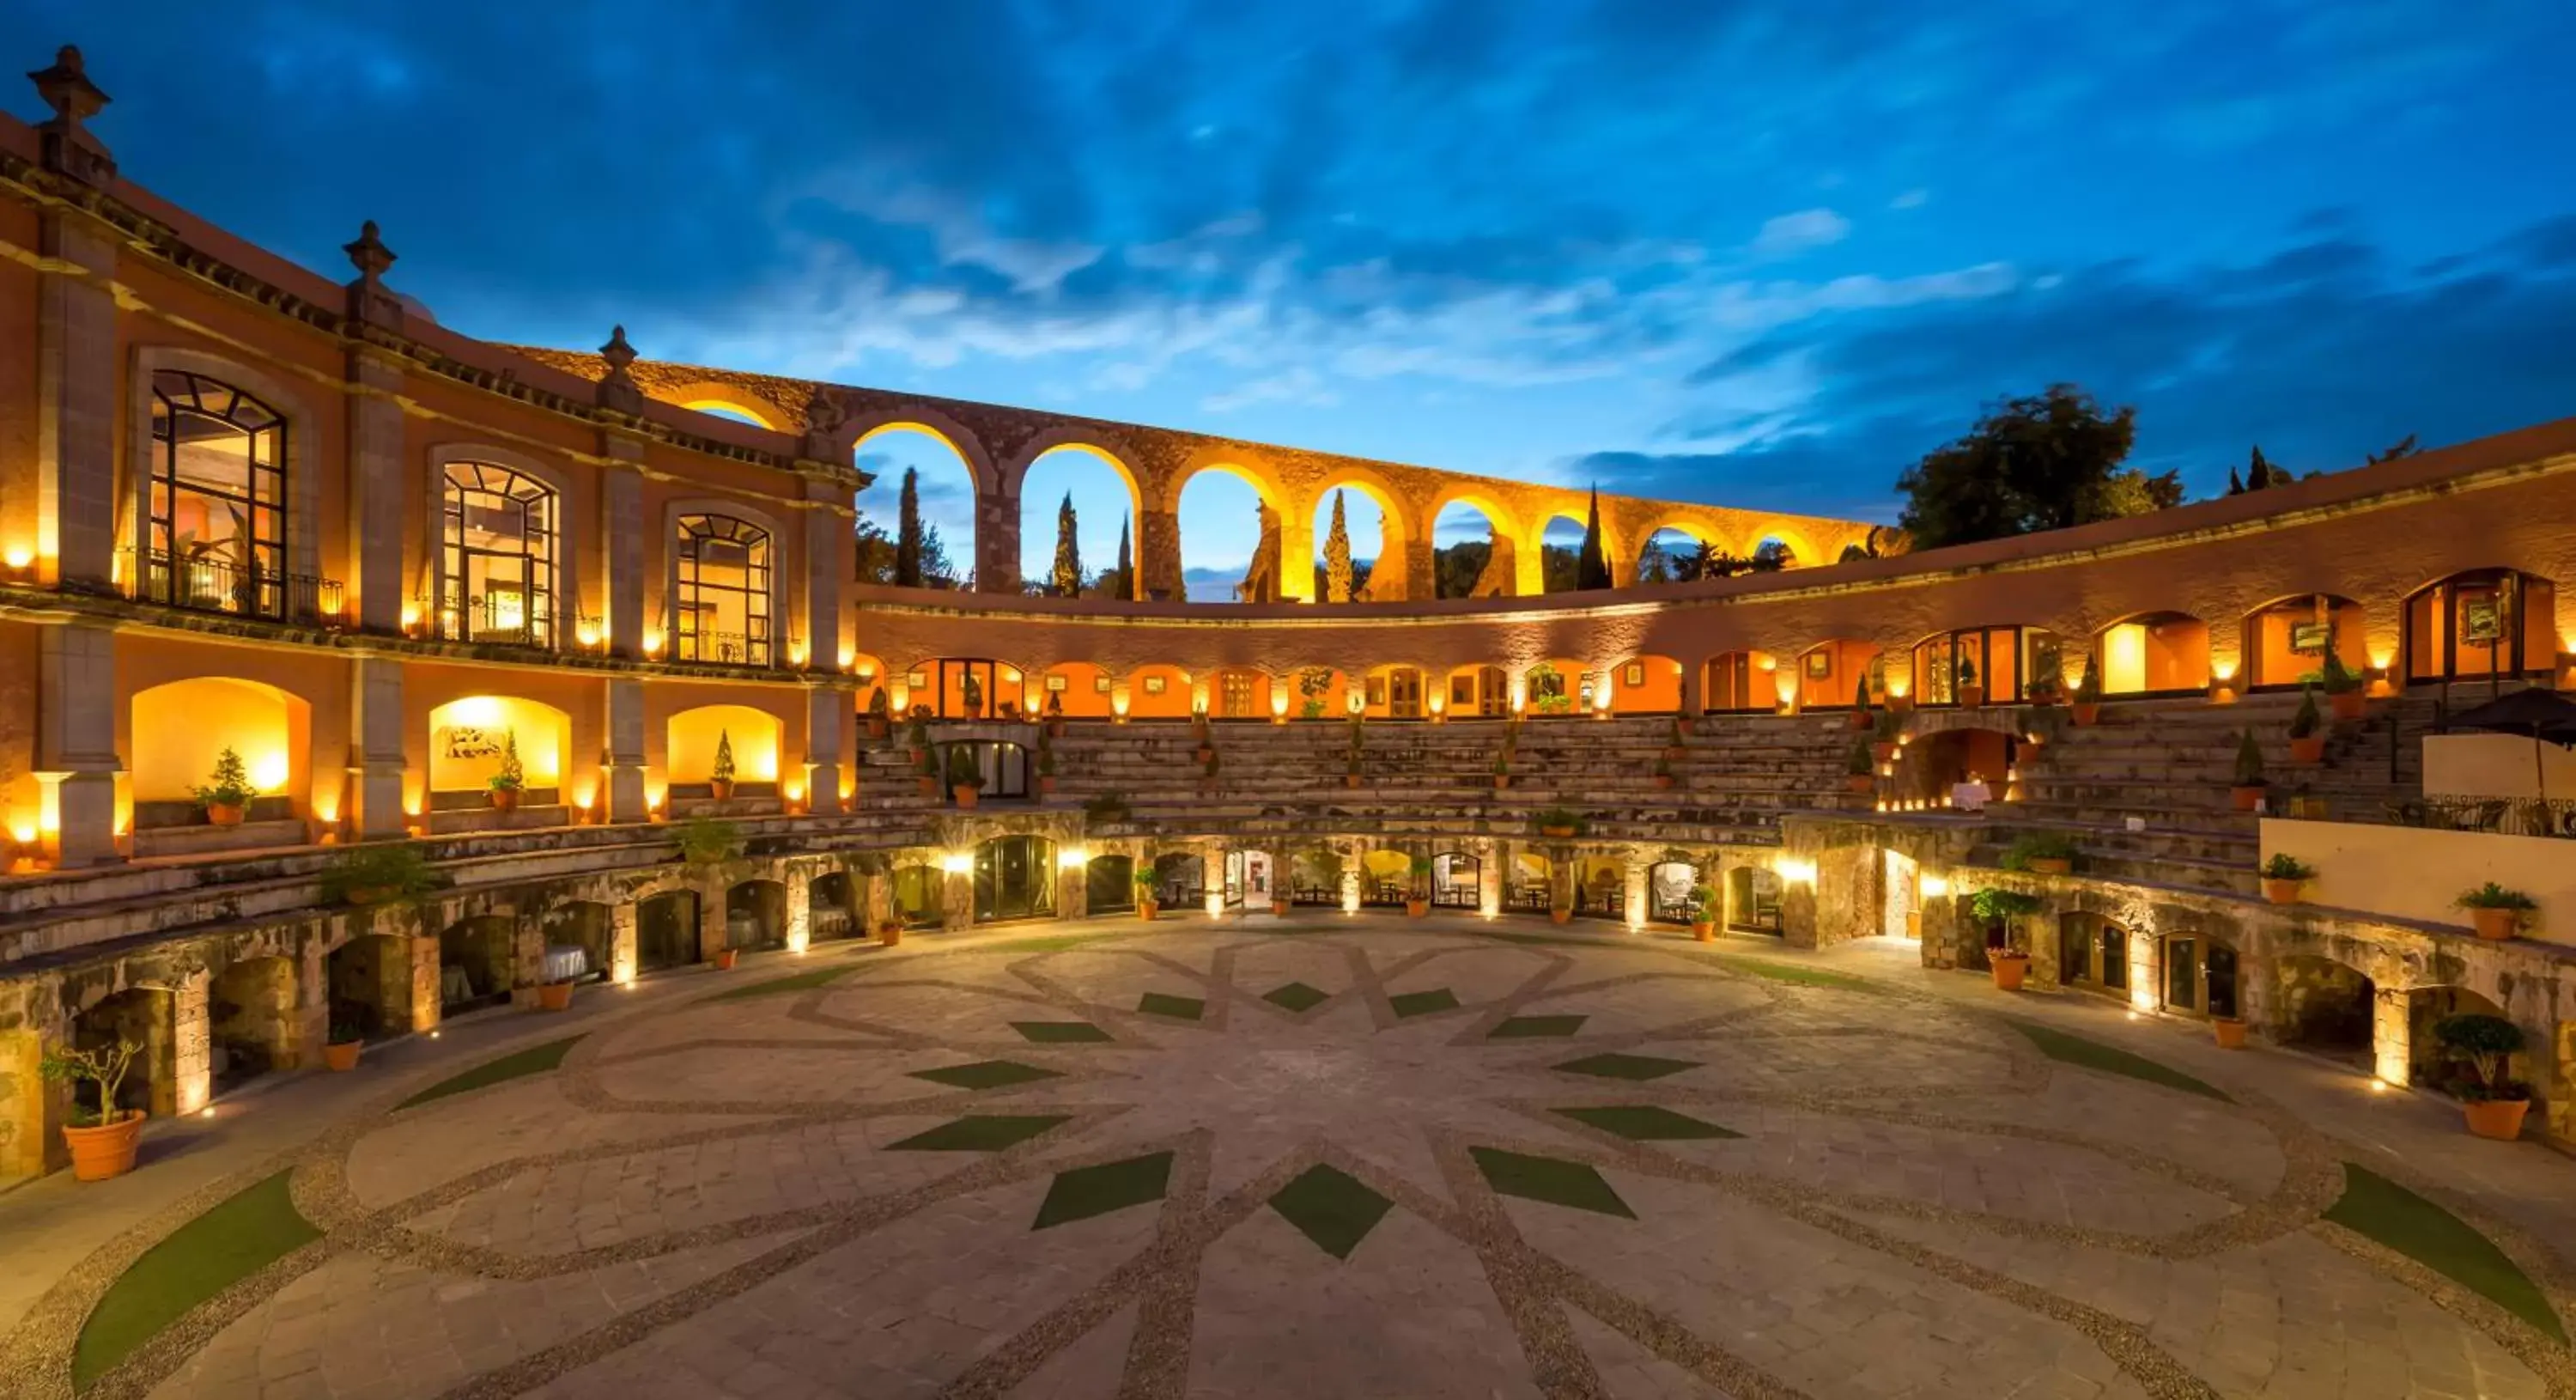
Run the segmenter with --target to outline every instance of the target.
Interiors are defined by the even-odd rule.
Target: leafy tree
[[[2241,472],[2232,467],[2227,494],[2231,496],[2287,484],[2293,479],[2290,474],[2272,465],[2264,455],[2258,444],[2252,447],[2248,466]]]
[[[1354,585],[1350,539],[1347,531],[1343,490],[1335,489],[1327,538],[1325,545],[1325,601],[1329,603],[1346,603],[1352,600]]]
[[[1755,567],[1751,561],[1738,557],[1717,544],[1704,542],[1700,547],[1692,565],[1696,577],[1713,580],[1722,579],[1749,571]]]
[[[1613,584],[1602,542],[1597,487],[1591,492],[1587,513],[1586,526],[1578,560],[1576,588],[1581,591],[1609,589]]]
[[[1871,526],[1862,541],[1846,544],[1837,562],[1850,562],[1861,559],[1875,559],[1905,553],[1910,544],[1902,531],[1884,526]],[[2173,503],[2179,504],[2179,478],[2168,472],[2167,477],[2173,477],[2176,499]]]
[[[1674,571],[1664,552],[1654,539],[1650,537],[1641,551],[1637,566],[1637,578],[1640,583],[1664,583],[1674,581]]]
[[[1058,531],[1052,574],[1053,589],[1060,597],[1076,597],[1081,593],[1083,574],[1077,540],[1077,515],[1068,490],[1060,506],[1057,523]]]
[[[1578,551],[1564,546],[1541,545],[1542,589],[1545,593],[1573,592],[1579,585],[1580,572]]]
[[[1789,567],[1795,562],[1792,550],[1785,542],[1775,539],[1764,539],[1745,563],[1751,572],[1777,572]]]
[[[855,525],[856,562],[855,575],[858,582],[876,584],[892,584],[895,574],[896,543],[877,524],[861,515]]]
[[[1471,596],[1475,585],[1482,576],[1492,557],[1493,547],[1491,540],[1468,540],[1434,550],[1435,596],[1441,598],[1463,598]]]
[[[2135,409],[2126,405],[2106,413],[2091,395],[2071,384],[2055,384],[2038,396],[2009,399],[1993,406],[1967,436],[1931,452],[1901,475],[1896,485],[1910,497],[1900,522],[1918,546],[1931,548],[2069,527],[2132,512],[2129,508],[2179,496],[2178,477],[2151,477],[2121,466],[2134,441]]]
[[[1131,558],[1131,517],[1123,517],[1114,569],[1103,575],[1099,588],[1105,596],[1130,601],[1136,596]]]
[[[922,587],[924,579],[924,524],[920,514],[917,468],[907,468],[901,484],[899,500],[899,521],[894,570],[894,584],[905,587]]]

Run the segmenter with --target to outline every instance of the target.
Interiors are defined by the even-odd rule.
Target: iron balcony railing
[[[442,598],[422,600],[424,616],[432,635],[442,640],[553,650],[558,643],[549,598],[489,593],[467,597],[461,590],[451,590]]]
[[[243,565],[228,557],[200,554],[174,555],[168,551],[145,549],[130,552],[133,567],[125,571],[126,595],[137,600],[182,608],[310,625],[337,625],[343,620],[343,585],[337,580]]]

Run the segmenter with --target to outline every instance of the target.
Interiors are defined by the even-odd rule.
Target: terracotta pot
[[[2100,707],[2099,702],[2077,701],[2071,704],[2070,711],[2073,723],[2080,727],[2091,727],[2098,722]]]
[[[1961,685],[1956,688],[1957,703],[1960,708],[1975,709],[1983,706],[1985,699],[1985,688],[1980,685]]]
[[[2511,1141],[2519,1139],[2530,1104],[2528,1099],[2496,1099],[2477,1102],[2470,1102],[2463,1105],[2466,1128],[2472,1135],[2493,1140]]]
[[[1896,759],[1900,746],[1894,743],[1873,743],[1872,754],[1875,762],[1882,765],[1891,763]]]
[[[879,927],[877,936],[881,947],[897,947],[902,940],[903,928],[901,922],[889,920]]]
[[[573,1000],[573,984],[567,981],[543,983],[538,987],[539,1004],[542,1010],[557,1012],[568,1010]]]
[[[1541,831],[1544,837],[1555,839],[1568,839],[1574,835],[1574,828],[1570,826],[1542,826]]]
[[[1510,781],[1510,774],[1495,774],[1493,780],[1495,789],[1500,790],[1507,789]]]
[[[1989,961],[1993,985],[2000,990],[2015,991],[2022,989],[2027,973],[2029,959],[2026,953],[1989,952]]]
[[[2265,877],[2260,880],[2263,895],[2267,902],[2277,905],[2288,905],[2298,903],[2304,881],[2297,879],[2281,879]]]
[[[1865,795],[1874,791],[1876,779],[1871,775],[1865,774],[1847,774],[1846,779],[1846,788],[1849,793]]]
[[[1848,728],[1855,730],[1865,730],[1871,727],[1872,719],[1866,710],[1855,708],[1849,716]]]
[[[2367,697],[2363,691],[2356,689],[2332,694],[2328,698],[2331,712],[2334,718],[2341,721],[2359,720],[2366,715]]]
[[[324,1048],[324,1061],[327,1068],[334,1072],[350,1072],[356,1068],[361,1058],[363,1043],[359,1041],[327,1043]]]
[[[1290,915],[1294,909],[1291,899],[1274,894],[1271,904],[1271,911],[1275,916],[1285,917]]]
[[[2472,924],[2477,936],[2482,940],[2505,941],[2515,937],[2520,923],[2522,910],[2500,908],[2472,908],[2470,912]]]
[[[712,799],[719,802],[732,800],[735,784],[733,780],[711,780],[709,785]]]
[[[1430,907],[1428,899],[1408,898],[1406,902],[1406,913],[1409,918],[1422,918],[1427,917]]]
[[[716,952],[713,958],[713,966],[720,971],[728,971],[735,968],[738,958],[738,949],[726,948]]]
[[[1707,921],[1696,921],[1691,926],[1694,938],[1698,942],[1713,942],[1715,934],[1715,927],[1713,922]]]
[[[1676,780],[1673,774],[1658,774],[1654,776],[1655,786],[1659,789],[1669,789],[1674,787]]]
[[[1040,775],[1038,779],[1038,791],[1041,796],[1052,796],[1056,789],[1056,778],[1052,775]]]
[[[2246,1043],[2247,1031],[2246,1022],[2238,1018],[2213,1018],[2211,1023],[2216,1044],[2223,1049],[2242,1049]]]
[[[2233,809],[2240,812],[2253,812],[2267,791],[2266,786],[2256,786],[2235,786],[2230,789]]]
[[[1137,906],[1137,912],[1141,920],[1152,921],[1157,918],[1158,906],[1150,900],[1139,900]]]
[[[1551,909],[1550,916],[1553,922],[1560,925],[1569,924],[1573,916],[1571,909]]]
[[[240,804],[210,803],[204,805],[209,824],[222,829],[240,826],[245,818],[246,808]]]
[[[940,780],[926,775],[918,775],[917,780],[918,789],[921,795],[935,797],[938,793]]]
[[[63,1127],[62,1132],[71,1156],[74,1176],[77,1181],[92,1182],[110,1179],[130,1171],[135,1164],[140,1132],[145,1116],[142,1110],[126,1110],[118,1120],[96,1127]]]
[[[2026,862],[2031,873],[2054,875],[2062,875],[2071,873],[2072,865],[2071,858],[2033,857]]]
[[[509,812],[517,809],[521,795],[520,790],[509,788],[494,788],[489,790],[490,805],[495,811]]]
[[[2321,734],[2302,737],[2295,737],[2290,740],[2291,758],[2296,763],[2310,765],[2321,763],[2324,757],[2326,742],[2325,736]]]
[[[980,790],[979,786],[960,784],[952,786],[951,793],[955,806],[961,809],[973,809],[977,806]]]
[[[1214,755],[1214,750],[1209,746],[1203,744],[1196,749],[1195,754],[1196,761],[1203,765]]]
[[[882,740],[890,736],[891,726],[889,719],[884,715],[871,714],[868,718],[868,731],[871,739]]]
[[[1362,780],[1361,775],[1353,773],[1344,775],[1346,788],[1355,789],[1360,788]]]

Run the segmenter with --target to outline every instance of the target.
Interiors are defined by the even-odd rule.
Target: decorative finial
[[[76,46],[66,45],[59,49],[53,66],[26,74],[55,115],[38,127],[43,137],[43,159],[47,168],[85,183],[103,184],[115,178],[115,164],[105,145],[85,129],[84,123],[111,102],[110,97],[87,77],[83,58]]]
[[[608,369],[596,387],[596,400],[601,407],[632,416],[640,416],[643,410],[643,393],[627,369],[639,357],[627,340],[622,324],[613,327],[611,338],[598,350]]]
[[[401,299],[384,286],[381,277],[398,258],[381,240],[377,223],[366,220],[357,239],[343,245],[343,251],[360,274],[346,284],[348,315],[353,321],[400,333],[407,313]]]
[[[397,260],[397,256],[380,239],[378,224],[372,220],[365,220],[358,239],[343,245],[343,251],[361,274],[363,280],[373,281],[381,277]]]
[[[613,327],[609,341],[600,348],[599,352],[613,373],[622,374],[638,356],[628,341],[622,324]]]

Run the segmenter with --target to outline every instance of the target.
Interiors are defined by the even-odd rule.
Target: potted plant
[[[1891,712],[1879,711],[1871,722],[1872,737],[1870,747],[1874,763],[1881,766],[1894,763],[1901,747],[1899,740],[1903,725],[1903,718]]]
[[[2303,885],[2316,875],[2315,869],[2286,853],[2275,853],[2260,867],[2259,874],[2264,898],[2272,904],[2287,905],[2299,902]]]
[[[2510,1141],[2519,1138],[2532,1094],[2529,1084],[2510,1078],[2511,1056],[2525,1049],[2525,1036],[2513,1022],[2498,1016],[2472,1013],[2442,1017],[2433,1027],[2436,1040],[2447,1050],[2469,1061],[2475,1069],[2474,1079],[2455,1080],[2450,1088],[2463,1102],[2466,1127],[2471,1134],[2484,1138]]]
[[[711,770],[709,782],[711,796],[716,802],[730,801],[735,787],[736,763],[730,746],[729,731],[720,729],[719,742]]]
[[[2299,764],[2312,765],[2323,762],[2326,743],[2323,718],[2317,705],[2314,688],[2303,688],[2302,702],[2288,725],[2292,761]]]
[[[506,732],[499,768],[488,781],[490,805],[494,810],[508,812],[516,810],[525,784],[525,774],[515,741],[515,730]]]
[[[1849,723],[1853,730],[1870,729],[1874,723],[1871,679],[1867,671],[1863,670],[1856,681],[1854,703]]]
[[[1694,885],[1689,892],[1688,899],[1691,911],[1691,927],[1696,941],[1713,942],[1716,923],[1720,913],[1720,894],[1713,885],[1702,882]]]
[[[573,998],[574,982],[570,977],[559,977],[541,982],[537,989],[540,1009],[551,1012],[561,1012],[569,1009]]]
[[[1958,661],[1955,690],[1957,705],[1961,708],[1971,709],[1981,707],[1985,698],[1984,688],[1980,682],[1977,666],[1973,659],[1963,656]]]
[[[112,1044],[87,1051],[60,1042],[41,1056],[38,1070],[46,1081],[60,1083],[90,1082],[98,1087],[99,1108],[91,1121],[68,1122],[62,1130],[77,1180],[86,1182],[110,1179],[133,1169],[145,1111],[117,1108],[117,1092],[142,1048],[135,1042],[121,1038]],[[75,1108],[75,1120],[88,1117]]]
[[[1150,864],[1139,864],[1134,868],[1131,878],[1135,894],[1136,911],[1141,919],[1148,921],[1156,919],[1158,908],[1156,878]]]
[[[1671,721],[1667,742],[1662,755],[1666,760],[1677,761],[1687,757],[1687,748],[1683,726],[1681,719],[1677,717]]]
[[[880,921],[877,930],[878,943],[883,947],[894,947],[900,944],[903,932],[903,924],[900,918],[890,917]]]
[[[1676,779],[1670,760],[1659,758],[1653,767],[1652,774],[1657,789],[1669,789],[1674,786]]]
[[[2029,678],[2024,688],[2026,698],[2030,704],[2043,707],[2054,706],[2060,701],[2063,688],[2062,651],[2058,643],[2053,639],[2033,639],[2029,662]]]
[[[1983,924],[2001,924],[2006,942],[2001,946],[1988,949],[1988,957],[1993,985],[2001,990],[2016,991],[2024,985],[2030,956],[2012,943],[2014,920],[2040,913],[2042,905],[2036,897],[2015,891],[1996,889],[1981,889],[1970,900],[1971,913]]]
[[[1050,691],[1047,696],[1044,712],[1047,733],[1051,737],[1062,737],[1065,725],[1062,691]]]
[[[1127,822],[1133,814],[1130,805],[1121,793],[1107,792],[1086,799],[1083,804],[1086,822],[1095,825]]]
[[[1506,753],[1498,753],[1492,762],[1492,773],[1493,785],[1496,790],[1507,789],[1510,781],[1509,758]]]
[[[2071,873],[2078,850],[2077,844],[2062,832],[2038,832],[2021,835],[2013,842],[2003,860],[2004,868],[2039,874],[2060,875]]]
[[[1875,767],[1871,744],[1866,740],[1855,741],[1847,759],[1846,789],[1851,793],[1864,795],[1873,791],[1875,784]]]
[[[326,1068],[333,1072],[351,1072],[358,1066],[363,1047],[364,1033],[355,1022],[335,1018],[329,1023],[323,1055]]]
[[[1357,789],[1362,785],[1362,777],[1359,755],[1355,752],[1349,755],[1344,779],[1346,788]]]
[[[907,741],[909,761],[916,765],[920,764],[930,748],[930,729],[926,709],[916,707],[907,722]]]
[[[714,955],[712,965],[717,971],[730,971],[735,969],[738,962],[739,950],[730,945],[717,950]]]
[[[410,842],[369,843],[347,852],[321,875],[321,893],[326,900],[364,906],[407,903],[438,887],[439,880],[419,846]]]
[[[924,748],[914,750],[914,760],[918,787],[921,795],[934,798],[938,796],[943,783],[945,767],[936,749]]]
[[[983,712],[984,696],[982,684],[972,671],[968,670],[962,679],[961,694],[963,707],[967,718],[980,718]]]
[[[2456,905],[2469,911],[2476,934],[2481,939],[2493,941],[2509,940],[2515,936],[2525,916],[2537,908],[2536,901],[2526,893],[2505,888],[2490,880],[2480,887],[2464,892],[2454,901]]]
[[[209,783],[194,789],[194,797],[205,809],[209,824],[223,828],[238,827],[244,820],[248,806],[255,796],[244,761],[234,748],[227,746],[220,751]]]
[[[2234,761],[2234,773],[2231,796],[2234,809],[2241,812],[2255,811],[2266,792],[2265,765],[2260,745],[2249,727],[2242,731],[2238,751]]]
[[[1051,744],[1040,743],[1037,760],[1039,793],[1043,797],[1053,795],[1056,785],[1056,759]]]
[[[997,697],[995,704],[997,718],[1006,722],[1017,720],[1020,705],[1017,700],[1008,696]]]
[[[1572,886],[1568,883],[1560,885],[1552,884],[1551,892],[1550,915],[1552,922],[1559,925],[1569,924],[1573,916],[1572,900],[1573,896]]]
[[[984,780],[970,745],[960,743],[949,746],[946,768],[946,782],[955,805],[961,809],[975,809]]]
[[[2330,641],[2320,673],[2319,684],[2327,695],[2333,716],[2338,721],[2357,720],[2364,717],[2366,710],[2365,682],[2364,677],[2345,666]]]
[[[1412,882],[1407,894],[1406,907],[1408,918],[1422,918],[1427,916],[1430,906],[1429,889],[1434,870],[1434,858],[1428,855],[1416,854],[1410,858],[1409,865]]]
[[[2097,654],[2088,653],[2070,707],[2073,723],[2080,727],[2090,727],[2097,722],[2100,708],[2102,688]]]
[[[1572,809],[1562,806],[1553,806],[1539,811],[1530,818],[1532,826],[1544,837],[1552,839],[1567,839],[1581,835],[1586,825],[1584,818]]]

